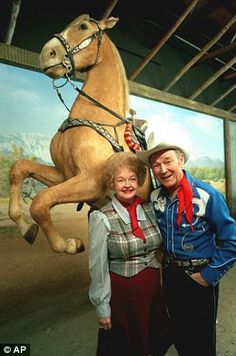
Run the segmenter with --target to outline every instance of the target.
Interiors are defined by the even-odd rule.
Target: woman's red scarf
[[[193,216],[193,202],[192,204],[193,194],[192,189],[185,175],[184,174],[182,178],[180,181],[179,186],[179,190],[177,194],[178,199],[179,201],[177,217],[177,223],[180,230],[180,228],[182,217],[183,212],[185,211],[186,215],[186,219],[189,223],[191,227],[192,232],[193,230],[192,222]]]
[[[135,198],[131,203],[127,204],[123,202],[120,201],[123,206],[126,207],[126,208],[129,213],[130,219],[131,221],[132,233],[143,240],[145,240],[145,237],[138,223],[137,216],[136,208],[141,202],[142,204],[142,199],[139,197],[135,197]]]

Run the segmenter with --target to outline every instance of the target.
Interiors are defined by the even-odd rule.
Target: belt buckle
[[[189,265],[187,269],[188,273],[191,275],[193,272],[194,274],[195,265],[194,265],[192,260],[189,260]]]
[[[182,267],[192,267],[193,265],[191,260],[180,260],[179,262],[181,263],[179,265]]]
[[[209,260],[205,258],[203,259],[196,259],[192,260],[193,264],[196,266],[204,265],[205,264],[209,262]]]
[[[191,275],[192,274],[198,272],[200,272],[202,268],[207,265],[208,262],[209,264],[209,260],[207,259],[199,259],[201,260],[197,260],[193,261],[196,263],[192,263],[192,265],[188,268],[187,269],[187,273]]]

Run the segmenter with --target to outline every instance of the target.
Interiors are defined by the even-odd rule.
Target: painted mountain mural
[[[49,149],[51,137],[43,134],[37,133],[16,133],[12,134],[0,134],[0,155],[11,155],[14,146],[23,148],[24,156],[28,158],[29,157],[34,157],[37,161],[47,163],[52,163]],[[195,166],[202,167],[211,167],[220,168],[224,167],[224,162],[219,159],[213,159],[207,156],[203,156],[195,160],[189,160],[185,167],[191,167]]]
[[[14,147],[22,148],[24,158],[28,158],[32,157],[39,162],[42,162],[48,164],[52,164],[49,147],[50,145],[51,137],[43,134],[37,133],[15,133],[13,134],[0,134],[0,155],[8,155],[12,154]]]
[[[32,160],[49,165],[53,165],[51,158],[49,149],[50,145],[51,137],[40,133],[15,133],[13,134],[0,134],[0,162],[1,166],[0,175],[0,179],[1,183],[0,188],[0,197],[7,197],[9,193],[9,171],[11,166],[16,160],[24,158]],[[186,168],[197,178],[203,179],[213,185],[224,193],[225,189],[224,168],[224,162],[219,159],[213,159],[207,156],[203,156],[195,160],[189,160],[186,165]],[[37,190],[41,189],[42,184],[37,183]]]

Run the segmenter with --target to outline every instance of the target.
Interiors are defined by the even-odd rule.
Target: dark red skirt
[[[108,331],[99,329],[98,339],[97,356],[146,356],[149,354],[157,355],[161,354],[158,350],[159,344],[158,340],[162,337],[161,334],[166,326],[160,281],[160,270],[153,268],[147,268],[135,276],[129,278],[121,276],[111,272],[111,288],[112,292],[111,305],[111,315],[112,329]]]

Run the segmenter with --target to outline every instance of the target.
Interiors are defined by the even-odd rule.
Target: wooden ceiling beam
[[[168,40],[181,24],[193,9],[195,7],[199,0],[193,0],[183,13],[180,16],[172,27],[166,33],[161,40],[150,52],[148,55],[138,66],[132,73],[129,78],[129,80],[134,80],[137,76],[142,70],[157,53]]]
[[[213,37],[213,39],[209,42],[192,58],[176,75],[167,85],[167,86],[163,89],[167,91],[187,72],[201,57],[202,56],[207,52],[207,50],[215,44],[228,30],[236,21],[236,15],[231,18],[231,19],[226,25],[217,35]]]
[[[199,24],[205,19],[209,17],[221,8],[223,8],[225,5],[225,1],[227,1],[228,0],[221,1],[223,0],[215,0],[211,2],[209,2],[205,5],[201,6],[200,8],[196,10],[195,14],[190,18],[188,19],[184,25],[185,29],[186,31],[186,29],[194,26],[195,27]]]
[[[230,112],[232,112],[236,110],[236,104],[235,104],[230,108],[227,110]]]
[[[11,11],[10,18],[7,30],[4,41],[5,44],[9,45],[11,44],[15,29],[16,23],[20,8],[21,4],[21,0],[13,0],[12,2],[12,6]]]
[[[130,93],[137,96],[142,97],[164,103],[191,110],[203,113],[207,115],[215,116],[215,117],[224,119],[228,119],[236,123],[236,114],[230,113],[226,110],[224,110],[205,104],[182,97],[154,88],[153,88],[140,84],[131,81],[129,83]]]
[[[235,89],[236,89],[236,84],[234,84],[234,85],[230,87],[227,91],[218,97],[213,101],[211,105],[214,106],[223,99]]]
[[[119,0],[111,0],[108,5],[103,14],[101,18],[103,19],[107,19],[109,17],[117,3],[118,3]]]
[[[149,87],[135,82],[130,81],[129,84],[130,93],[134,95],[148,99],[153,100],[199,112],[203,113],[207,115],[212,115],[219,118],[233,120],[236,124],[236,114],[205,104],[190,100],[186,98],[176,95],[154,88]],[[4,63],[17,66],[22,68],[34,70],[41,73],[40,67],[39,60],[39,54],[34,52],[27,51],[20,48],[5,45],[4,43],[0,42],[0,63]],[[76,78],[76,80],[85,81],[85,74],[78,73],[80,74]]]
[[[225,167],[225,190],[227,202],[230,210],[231,212],[233,209],[233,198],[232,171],[232,143],[230,138],[230,134],[231,130],[230,127],[230,123],[228,119],[224,120],[223,123],[224,131],[223,129],[224,137],[224,147]]]
[[[221,68],[213,75],[204,83],[190,96],[190,99],[194,100],[197,97],[209,86],[221,75],[236,63],[236,56],[235,56],[227,63]]]
[[[198,62],[198,63],[202,63],[207,61],[212,58],[225,54],[225,53],[230,51],[236,48],[236,42],[233,42],[226,46],[217,50],[211,52],[204,55]]]
[[[227,80],[232,79],[236,77],[236,72],[229,74],[224,77],[224,80]]]

